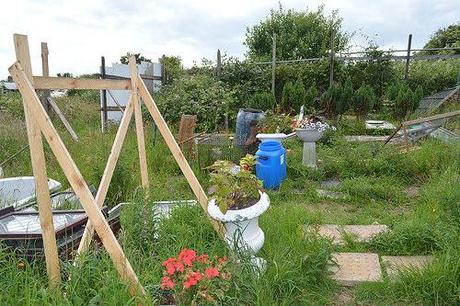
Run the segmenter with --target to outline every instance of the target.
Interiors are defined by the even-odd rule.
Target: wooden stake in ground
[[[99,209],[103,206],[108,190],[110,182],[120,154],[124,140],[128,130],[129,124],[131,120],[133,112],[133,102],[132,95],[129,99],[128,103],[122,118],[107,162],[96,196],[96,203]],[[89,220],[87,221],[86,227],[78,248],[77,253],[79,255],[87,250],[89,246],[94,233],[94,228]]]
[[[185,152],[186,151],[189,157],[190,156],[192,155],[192,146],[193,142],[191,141],[193,137],[196,125],[196,119],[197,119],[196,115],[183,115],[182,114],[180,123],[179,130],[178,140]]]
[[[60,271],[57,246],[56,242],[55,233],[52,215],[52,208],[50,199],[46,169],[46,162],[43,148],[42,137],[37,124],[34,119],[35,113],[27,107],[26,100],[23,95],[23,100],[31,160],[35,180],[36,194],[39,211],[39,214],[47,271],[49,279],[49,284],[51,288],[57,287],[60,282]],[[14,39],[17,60],[24,65],[25,69],[23,73],[24,78],[32,80],[32,71],[27,36],[15,34]]]
[[[218,234],[224,238],[225,230],[221,223],[211,218],[207,213],[208,199],[205,192],[200,184],[178,145],[167,124],[161,114],[157,106],[144,83],[138,74],[138,79],[139,93],[144,103],[154,120],[162,136],[188,182],[198,201]]]
[[[142,185],[146,191],[148,191],[149,183],[148,176],[148,172],[145,148],[145,140],[143,124],[142,117],[141,105],[141,101],[138,95],[138,79],[137,77],[138,73],[136,61],[134,55],[129,56],[129,66],[131,78],[132,90],[132,97],[134,106],[134,110],[138,148],[140,167],[141,179]]]
[[[132,295],[143,294],[144,290],[118,242],[104,216],[98,207],[85,181],[58,134],[46,112],[40,102],[31,83],[27,78],[19,63],[16,63],[8,69],[10,73],[17,85],[25,102],[25,105],[34,116],[35,121],[48,143],[76,195],[79,199],[83,207],[108,253],[121,277],[125,281],[129,284],[129,290]]]

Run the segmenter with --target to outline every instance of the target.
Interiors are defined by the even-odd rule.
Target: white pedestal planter
[[[315,129],[297,129],[296,134],[303,142],[303,155],[302,164],[312,168],[317,168],[316,159],[316,142],[321,138],[323,134]]]
[[[211,200],[208,205],[208,212],[211,217],[224,223],[226,230],[225,239],[232,249],[235,247],[242,249],[249,250],[252,254],[256,254],[262,247],[264,243],[264,233],[258,224],[258,217],[267,210],[270,204],[270,200],[267,194],[260,192],[261,196],[257,203],[247,208],[238,210],[228,210],[224,215],[217,205],[215,199]]]
[[[291,138],[295,133],[288,134],[282,133],[260,133],[256,135],[256,138],[260,140],[262,142],[271,141],[280,142],[280,144],[283,140]]]

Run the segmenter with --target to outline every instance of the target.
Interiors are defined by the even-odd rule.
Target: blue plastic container
[[[260,143],[258,151],[255,153],[257,161],[256,168],[256,174],[257,178],[263,181],[263,187],[267,189],[278,189],[281,183],[286,177],[286,151],[280,142],[270,141]]]

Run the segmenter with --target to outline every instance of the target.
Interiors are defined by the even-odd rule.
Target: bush
[[[308,89],[306,93],[304,104],[307,111],[312,111],[314,107],[314,104],[317,98],[318,94],[318,92],[315,85],[313,83]]]
[[[364,118],[368,113],[370,111],[371,111],[376,101],[376,97],[374,93],[374,91],[370,85],[362,85],[356,92],[354,96],[353,103],[354,109],[356,113],[360,118]]]
[[[264,110],[263,111],[269,110],[273,110],[275,105],[275,99],[273,95],[271,93],[267,92],[261,92],[255,94],[250,98],[248,103],[247,106],[252,108]]]
[[[411,112],[417,109],[419,105],[420,101],[423,96],[423,91],[421,87],[422,86],[418,86],[415,91],[412,91],[408,85],[404,82],[398,82],[389,86],[387,90],[387,98],[393,105],[393,114],[395,118],[401,121]]]
[[[321,107],[323,108],[327,116],[331,117],[332,118],[336,118],[338,114],[337,111],[342,109],[341,103],[341,99],[342,89],[340,85],[336,83],[334,83],[321,95],[320,100]]]
[[[283,89],[281,104],[281,109],[286,112],[291,113],[297,113],[305,102],[306,92],[301,80],[298,80],[294,83],[290,82],[286,83]]]
[[[179,121],[182,114],[186,114],[197,115],[198,126],[199,130],[208,131],[216,130],[224,122],[225,114],[234,114],[235,100],[232,92],[227,89],[221,82],[217,81],[211,76],[203,74],[199,74],[194,76],[189,76],[183,77],[169,85],[164,86],[158,94],[158,105],[163,115],[166,120],[174,123]]]

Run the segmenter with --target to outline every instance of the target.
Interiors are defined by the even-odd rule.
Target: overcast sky
[[[243,57],[246,51],[243,43],[247,26],[256,24],[269,13],[269,9],[278,7],[278,1],[260,0],[235,0],[229,1],[207,0],[136,0],[80,0],[68,1],[46,0],[35,1],[29,0],[13,0],[1,5],[0,14],[0,80],[8,75],[7,68],[15,61],[12,33],[28,34],[34,74],[41,75],[40,52],[40,41],[47,41],[50,53],[50,74],[54,75],[59,72],[70,72],[76,75],[84,73],[98,72],[101,54],[105,56],[108,64],[119,60],[120,55],[130,52],[140,52],[146,57],[155,60],[163,54],[180,56],[186,66],[191,66],[194,61],[200,62],[203,57],[214,59],[217,48],[232,56]],[[304,0],[280,1],[285,8],[303,9],[308,8],[314,9],[323,2],[327,13],[338,8],[346,32],[357,32],[353,41],[358,44],[363,41],[363,35],[367,35],[380,45],[389,48],[406,48],[408,34],[413,33],[413,48],[422,47],[436,29],[460,21],[460,0],[454,0],[326,0]]]

